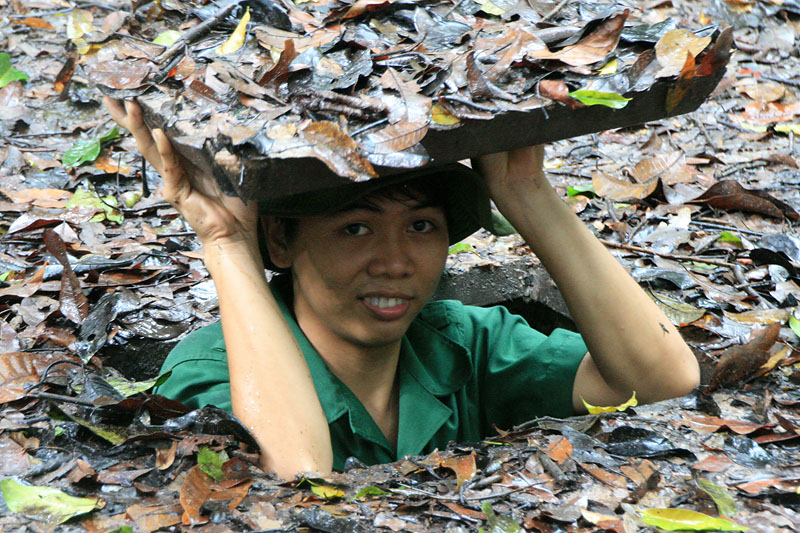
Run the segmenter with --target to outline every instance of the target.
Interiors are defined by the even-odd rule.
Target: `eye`
[[[364,224],[360,223],[353,223],[346,225],[343,229],[344,233],[349,236],[358,236],[365,235],[369,231],[368,227]]]
[[[427,233],[432,231],[435,229],[435,225],[430,221],[425,219],[421,219],[415,221],[411,223],[410,228],[412,232]]]

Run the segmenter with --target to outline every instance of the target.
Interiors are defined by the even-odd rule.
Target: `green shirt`
[[[511,314],[503,307],[483,308],[465,305],[455,301],[430,302],[412,323],[402,342],[398,367],[399,401],[399,421],[396,453],[354,393],[328,369],[324,361],[302,332],[286,303],[274,281],[271,286],[283,313],[298,341],[306,360],[331,432],[335,469],[343,469],[346,457],[353,456],[368,464],[387,463],[408,455],[427,454],[452,442],[476,441],[496,433],[494,426],[505,429],[539,416],[569,416],[573,414],[572,391],[576,371],[587,349],[579,334],[559,329],[546,336],[530,327],[522,318]],[[215,323],[190,334],[173,349],[162,367],[163,371],[172,370],[171,377],[155,392],[183,402],[191,408],[213,405],[228,410],[232,410],[228,369],[221,323]]]

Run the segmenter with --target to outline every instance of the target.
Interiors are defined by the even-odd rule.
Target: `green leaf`
[[[181,32],[174,30],[167,30],[158,35],[152,42],[155,44],[164,46],[168,47],[175,43],[179,39],[181,38]]]
[[[739,525],[726,519],[713,517],[697,512],[683,509],[661,508],[639,509],[638,511],[643,521],[648,525],[654,526],[671,531],[684,530],[706,531],[710,530],[731,531],[748,531],[748,527]]]
[[[567,186],[567,193],[569,197],[580,195],[584,195],[590,197],[597,197],[592,184],[587,185],[579,185],[574,187],[570,186]]]
[[[390,492],[386,491],[374,486],[369,486],[360,490],[351,500],[357,500],[368,497],[373,496],[377,496],[391,494]]]
[[[694,481],[697,487],[709,495],[716,505],[719,514],[726,516],[734,516],[737,511],[737,506],[732,495],[726,488],[716,484],[711,481],[699,477],[695,471]]]
[[[77,167],[84,163],[93,161],[99,156],[103,142],[105,142],[116,139],[120,137],[117,126],[114,126],[109,132],[97,138],[91,139],[83,139],[79,140],[68,150],[62,155],[62,163],[66,169]]]
[[[106,381],[111,385],[121,394],[126,397],[129,397],[139,393],[144,392],[162,383],[168,378],[172,371],[170,371],[157,377],[149,380],[134,382],[122,379],[107,379]]]
[[[12,67],[8,53],[2,52],[0,55],[0,88],[1,88],[14,81],[28,81],[28,76],[27,74]]]
[[[229,458],[227,454],[223,449],[221,452],[216,452],[205,446],[199,448],[197,456],[198,460],[198,465],[202,471],[211,477],[214,481],[219,482],[226,479],[226,475],[221,467]]]
[[[464,242],[459,242],[448,248],[448,254],[455,254],[469,252],[477,253],[472,245],[468,243]]]
[[[133,528],[130,526],[122,526],[114,530],[112,530],[106,533],[133,533]]]
[[[480,507],[487,516],[488,520],[488,528],[487,533],[517,533],[523,531],[519,524],[509,517],[495,514],[490,503],[486,502]]]
[[[54,437],[58,437],[64,434],[65,432],[64,428],[61,426],[59,425],[54,428]]]
[[[792,314],[789,318],[788,323],[793,332],[799,337],[800,337],[800,320],[799,320]]]
[[[24,485],[10,478],[0,480],[0,490],[7,506],[12,512],[18,513],[32,519],[52,524],[60,524],[75,516],[87,513],[104,506],[106,502],[97,498],[80,498],[71,496],[57,489],[51,487]]]
[[[13,270],[9,270],[5,272],[1,274],[0,275],[0,281],[6,281],[11,274]]]
[[[73,196],[66,205],[67,209],[76,206],[87,206],[92,207],[102,212],[92,219],[92,221],[102,221],[106,219],[113,222],[121,223],[123,219],[121,212],[117,209],[118,203],[115,197],[110,195],[101,199],[94,190],[80,188],[75,191]]]
[[[740,237],[728,231],[722,231],[720,235],[717,240],[719,242],[729,243],[734,244],[740,247],[744,245]]]
[[[505,236],[517,233],[516,229],[511,224],[502,214],[492,209],[491,216],[491,222],[492,228],[491,232],[495,235],[500,236]]]
[[[571,97],[586,105],[603,105],[615,109],[623,109],[631,99],[615,93],[580,89],[569,93]]]

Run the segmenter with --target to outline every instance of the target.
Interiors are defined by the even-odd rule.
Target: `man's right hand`
[[[241,199],[223,194],[214,178],[201,173],[194,167],[191,176],[162,130],[156,129],[151,131],[145,123],[139,105],[134,101],[119,101],[106,96],[104,102],[112,118],[121,126],[131,132],[142,155],[159,172],[165,183],[163,193],[166,200],[175,207],[191,226],[206,249],[212,246],[245,245],[258,256],[257,230],[258,215],[255,203],[245,204]]]

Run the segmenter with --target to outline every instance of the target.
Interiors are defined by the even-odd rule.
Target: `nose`
[[[404,237],[397,232],[391,232],[382,235],[373,242],[374,246],[368,269],[369,274],[373,276],[382,276],[394,278],[403,278],[412,274],[414,267],[413,254],[409,244]]]

